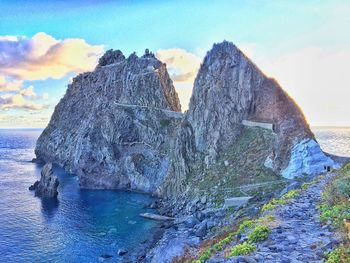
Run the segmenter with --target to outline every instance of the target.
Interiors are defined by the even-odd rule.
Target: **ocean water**
[[[58,201],[56,202],[35,197],[33,192],[28,191],[28,187],[36,180],[40,178],[41,167],[28,161],[34,157],[34,149],[36,140],[42,130],[0,130],[0,262],[100,262],[102,254],[111,254],[113,258],[105,262],[117,262],[121,259],[116,255],[119,248],[131,249],[150,237],[152,230],[157,223],[139,217],[139,213],[148,211],[142,207],[152,201],[151,197],[145,195],[120,191],[88,190],[79,189],[77,177],[64,172],[61,168],[55,167],[55,174],[58,175],[60,181]],[[344,156],[350,156],[350,128],[312,128],[322,148],[329,153]]]
[[[34,193],[29,191],[28,187],[36,180],[40,178],[41,167],[28,161],[34,157],[34,149],[36,140],[42,130],[0,130],[0,262],[99,262],[103,254],[113,255],[112,259],[105,262],[117,262],[121,259],[116,255],[119,248],[131,249],[150,237],[151,230],[156,226],[155,222],[141,218],[139,214],[148,210],[143,207],[153,200],[146,195],[127,192],[100,190],[85,190],[79,189],[77,177],[67,173],[55,166],[55,173],[60,180],[59,194],[57,202],[34,197]]]
[[[350,157],[350,127],[312,127],[312,131],[314,132],[315,136],[321,147],[325,152],[336,155],[346,157]]]

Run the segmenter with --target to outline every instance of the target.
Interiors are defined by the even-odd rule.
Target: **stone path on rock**
[[[257,245],[257,250],[253,256],[254,259],[259,262],[279,262],[283,263],[314,262],[323,262],[325,252],[330,251],[333,246],[339,242],[332,232],[329,226],[321,224],[317,207],[320,200],[322,191],[328,181],[332,179],[335,174],[326,174],[319,182],[311,186],[306,190],[301,192],[301,194],[289,203],[281,206],[269,213],[276,217],[277,226],[272,228],[272,232],[267,240]]]
[[[253,263],[257,262],[268,263],[299,263],[324,262],[324,254],[332,249],[339,241],[331,230],[329,225],[321,224],[318,211],[317,206],[321,198],[321,194],[325,186],[336,174],[330,173],[323,176],[320,181],[310,186],[308,189],[301,191],[300,195],[290,201],[286,204],[278,206],[273,210],[264,213],[273,215],[275,218],[270,227],[272,231],[267,240],[260,243],[256,244],[257,250],[248,256],[240,257],[225,258],[222,251],[212,257],[208,262],[212,263],[223,262],[248,262]]]
[[[169,116],[177,118],[181,118],[185,115],[181,112],[179,112],[165,109],[161,108],[154,107],[148,106],[138,105],[130,104],[126,104],[122,103],[114,102],[115,105],[123,107],[136,108],[144,108],[152,110],[162,111],[163,112]]]

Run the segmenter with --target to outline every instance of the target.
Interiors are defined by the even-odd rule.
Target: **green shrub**
[[[290,190],[290,191],[286,193],[286,194],[281,197],[282,200],[288,200],[292,199],[296,197],[300,194],[300,190]]]
[[[341,263],[340,259],[341,260],[339,253],[338,254],[337,250],[330,252],[326,254],[327,258],[326,263]]]
[[[256,247],[254,245],[247,242],[243,242],[245,243],[239,244],[233,247],[230,254],[229,253],[229,257],[236,256],[247,255],[255,251]]]
[[[337,175],[327,186],[325,190],[322,194],[321,204],[318,206],[320,213],[320,217],[321,221],[330,221],[333,225],[337,229],[338,233],[344,236],[344,241],[342,245],[330,252],[326,254],[327,258],[325,262],[328,263],[350,263],[350,245],[349,241],[345,238],[348,234],[347,231],[347,227],[344,226],[344,220],[350,220],[350,204],[348,200],[350,196],[350,163],[345,165],[341,171]]]
[[[209,259],[210,259],[210,258],[212,254],[211,250],[209,249],[205,251],[201,254],[201,255],[199,259],[200,262],[204,262]]]
[[[350,205],[347,203],[342,203],[334,205],[330,205],[330,204],[325,203],[320,205],[319,206],[320,214],[320,218],[323,222],[327,221],[331,221],[334,226],[339,227],[341,226],[344,220],[345,219],[350,220]]]
[[[344,175],[334,179],[332,183],[328,186],[326,191],[323,196],[324,200],[330,204],[334,204],[348,200],[350,196],[350,176],[346,175]]]
[[[228,236],[221,240],[217,243],[203,252],[201,254],[198,260],[195,260],[191,262],[194,263],[199,263],[204,262],[209,259],[210,259],[211,255],[222,249],[224,245],[229,244],[232,240],[235,235],[235,233],[230,233]]]
[[[345,246],[341,246],[330,252],[326,253],[326,263],[349,263],[350,261],[350,248]]]
[[[249,229],[250,229],[254,226],[255,222],[255,220],[245,219],[240,225],[237,231],[237,234],[242,233]]]
[[[301,186],[302,190],[307,190],[312,184],[310,181],[309,183],[305,183]]]
[[[271,222],[275,220],[275,217],[272,215],[268,214],[262,217],[257,220],[259,224],[263,224],[263,225],[269,222]]]
[[[276,208],[276,204],[275,206],[274,201],[276,199],[272,199],[269,203],[264,204],[261,210],[261,212],[263,212],[275,209]]]
[[[268,237],[271,232],[271,231],[268,226],[262,225],[257,225],[251,232],[248,236],[248,241],[256,243],[257,242],[262,241],[268,238]]]

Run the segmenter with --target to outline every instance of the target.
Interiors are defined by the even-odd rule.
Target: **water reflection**
[[[59,204],[59,200],[56,198],[41,198],[41,211],[45,219],[49,220],[54,217],[54,216],[58,209]]]

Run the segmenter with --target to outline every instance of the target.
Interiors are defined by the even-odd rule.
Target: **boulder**
[[[117,253],[119,256],[123,256],[123,255],[127,254],[128,251],[126,249],[120,248]]]
[[[41,197],[52,198],[56,198],[58,194],[57,187],[58,189],[59,183],[58,178],[53,174],[52,165],[51,163],[47,163],[49,164],[45,164],[41,172],[41,176],[40,181],[36,181],[33,185],[29,187],[29,190],[34,190],[35,192],[35,196]]]

